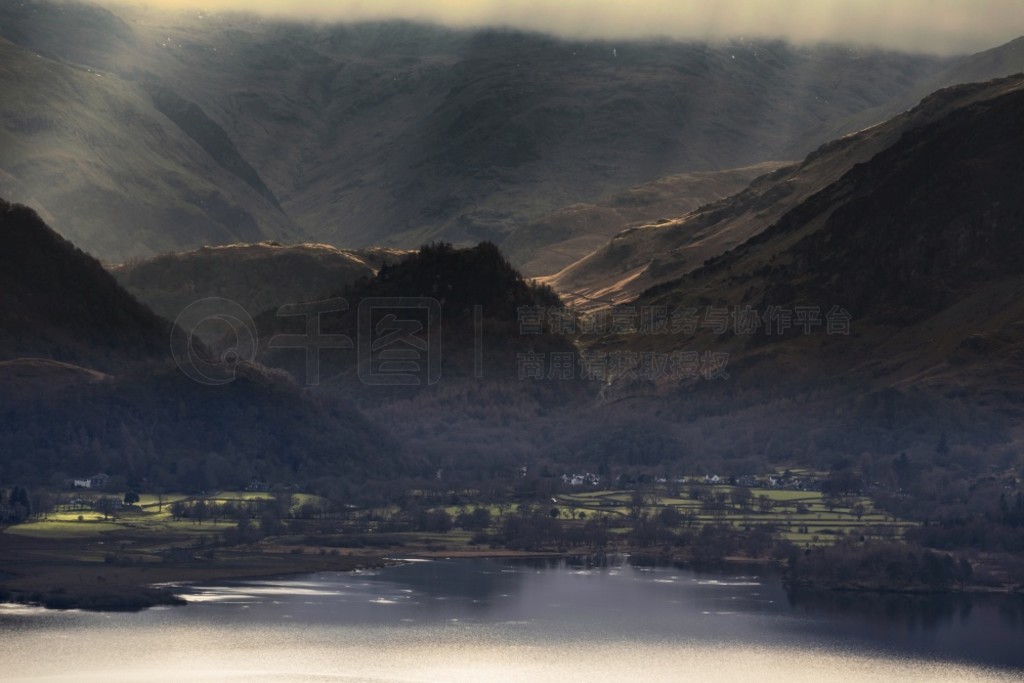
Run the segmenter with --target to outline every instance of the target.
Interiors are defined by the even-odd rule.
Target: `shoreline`
[[[405,560],[497,558],[562,557],[569,554],[554,551],[532,552],[497,549],[415,550],[399,547],[362,552],[327,553],[324,549],[298,551],[294,549],[275,545],[216,549],[215,558],[199,562],[116,564],[73,559],[78,546],[23,539],[12,552],[0,559],[0,603],[28,605],[58,610],[78,609],[107,612],[134,612],[157,606],[184,606],[189,603],[180,595],[180,587],[208,582],[258,579],[333,571],[351,572],[399,565]],[[44,547],[41,552],[32,546]]]
[[[879,595],[933,596],[976,595],[996,595],[1019,596],[1024,595],[1024,587],[1007,585],[1003,586],[992,586],[977,584],[969,584],[962,587],[954,586],[947,588],[935,588],[924,586],[890,587],[875,585],[847,584],[838,584],[832,585],[806,581],[791,581],[784,578],[783,583],[786,588],[802,591],[838,594]]]
[[[83,548],[63,542],[24,540],[0,561],[0,603],[40,606],[48,609],[117,612],[139,611],[156,606],[185,606],[189,602],[179,594],[182,587],[209,582],[250,580],[333,571],[351,572],[393,566],[415,560],[559,558],[617,554],[670,562],[694,571],[719,571],[757,565],[779,569],[780,579],[787,590],[841,594],[878,594],[916,596],[995,594],[1018,596],[1024,594],[1019,586],[966,585],[940,589],[918,586],[894,587],[789,581],[783,562],[769,558],[727,557],[720,564],[702,566],[686,556],[638,548],[525,551],[497,548],[417,549],[399,546],[366,552],[353,550],[342,552],[311,546],[293,547],[274,544],[216,549],[208,559],[165,563],[111,564],[75,558],[73,551]]]

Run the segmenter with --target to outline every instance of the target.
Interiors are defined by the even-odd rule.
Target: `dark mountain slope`
[[[823,145],[802,162],[756,179],[750,186],[734,196],[705,206],[681,218],[627,230],[613,238],[607,245],[551,278],[549,283],[570,301],[576,296],[582,305],[601,305],[589,299],[624,301],[659,283],[670,281],[699,268],[706,262],[740,245],[771,226],[788,214],[803,215],[813,203],[823,201],[821,193],[855,168],[888,149],[912,131],[932,124],[989,92],[983,87],[964,86],[947,92],[945,96],[927,98],[917,107],[884,123]]]
[[[344,312],[322,314],[317,331],[324,335],[345,335],[354,343],[351,349],[319,349],[316,395],[341,396],[356,402],[367,415],[414,454],[431,464],[431,476],[440,469],[445,481],[484,482],[495,477],[518,476],[520,468],[565,447],[554,445],[555,436],[575,433],[578,423],[595,419],[590,411],[594,385],[551,373],[556,357],[576,375],[572,341],[544,324],[542,329],[523,329],[519,309],[538,312],[541,322],[553,311],[567,313],[551,290],[526,283],[493,244],[484,243],[472,248],[457,249],[445,244],[429,245],[401,261],[381,268],[375,277],[354,284],[337,293],[349,304]],[[391,384],[375,373],[389,376],[380,360],[388,351],[409,352],[409,346],[389,344],[373,349],[397,327],[391,315],[424,344],[410,357],[409,382]],[[259,358],[265,364],[287,369],[300,381],[310,381],[306,348],[279,348],[264,343]],[[279,334],[303,334],[307,319],[266,314],[257,319],[262,343]],[[524,359],[540,366],[540,377],[521,375]],[[375,305],[365,318],[358,314],[363,303]],[[432,303],[437,307],[430,311],[407,307]]]
[[[314,400],[279,375],[258,367],[239,367],[235,382],[214,388],[191,381],[172,366],[101,381],[78,381],[72,390],[54,391],[53,371],[46,369],[46,391],[38,374],[17,394],[0,396],[0,464],[6,478],[42,482],[101,471],[123,479],[133,486],[144,485],[195,491],[245,487],[254,478],[279,484],[316,482],[321,491],[340,481],[359,481],[417,471],[395,443],[352,408],[338,401]],[[0,367],[0,376],[14,369]]]
[[[797,175],[832,154],[853,154],[857,163],[831,166],[835,172],[795,202],[771,205],[771,178],[709,211],[729,212],[729,205],[752,207],[761,196],[767,224],[742,243],[690,269],[688,274],[649,288],[629,303],[635,307],[659,306],[697,321],[689,331],[682,325],[667,333],[588,336],[582,341],[590,353],[665,354],[667,372],[654,377],[640,365],[619,371],[602,394],[621,413],[647,414],[673,427],[684,441],[700,445],[702,459],[717,460],[727,472],[750,471],[762,460],[799,462],[823,468],[844,464],[856,467],[868,481],[889,481],[892,505],[925,508],[961,505],[968,496],[965,483],[981,477],[1019,471],[1024,409],[1024,281],[1019,264],[1024,234],[1024,164],[1024,76],[942,90],[899,119],[823,147],[799,166]],[[706,379],[699,361],[687,373],[685,355],[726,354],[725,377]],[[758,317],[755,331],[739,331],[734,313],[746,306]],[[796,312],[799,305],[818,312],[820,325],[803,332]],[[848,330],[827,328],[833,306],[849,311]],[[726,328],[718,331],[700,324],[716,309],[726,311]],[[895,466],[913,462],[913,476],[900,485]],[[905,127],[908,117],[920,125]]]
[[[169,89],[146,83],[146,89],[158,111],[175,123],[185,134],[199,145],[221,167],[247,184],[276,208],[280,209],[277,199],[264,183],[257,172],[240,154],[226,133],[216,122],[209,118],[197,104],[185,100]]]
[[[344,335],[354,342],[350,349],[320,351],[323,378],[333,378],[323,384],[328,391],[334,385],[360,388],[361,395],[368,390],[357,381],[357,358],[363,350],[358,346],[378,337],[377,332],[368,332],[367,319],[374,331],[388,315],[417,321],[416,336],[437,353],[438,380],[457,383],[467,379],[509,380],[517,377],[519,353],[572,352],[573,346],[569,338],[552,334],[546,327],[537,334],[521,332],[520,310],[533,308],[545,315],[549,309],[561,309],[560,301],[549,288],[527,283],[493,244],[484,243],[472,248],[457,249],[445,243],[429,245],[396,263],[384,265],[372,279],[358,281],[334,293],[346,303],[342,312],[321,314],[321,335]],[[301,334],[307,329],[304,317],[279,316],[270,310],[256,319],[262,344],[277,334]],[[261,360],[269,365],[286,368],[299,378],[306,377],[305,348],[275,350],[266,348]],[[359,308],[364,301],[374,302],[372,317],[360,321]],[[413,306],[434,306],[433,310],[413,311],[404,306],[407,301]],[[409,394],[410,387],[402,385],[397,394]],[[366,395],[376,401],[373,389]]]
[[[971,399],[973,406],[1018,414],[1024,401],[1024,332],[1023,282],[1019,263],[1024,243],[1024,196],[1018,190],[1024,180],[1024,78],[1018,77],[958,87],[932,94],[910,116],[940,110],[948,113],[905,132],[892,144],[788,211],[761,233],[682,278],[643,292],[637,303],[668,303],[689,306],[749,304],[761,312],[769,306],[842,306],[851,313],[854,335],[805,335],[790,329],[787,334],[713,337],[699,332],[682,345],[712,345],[731,352],[742,370],[735,373],[737,383],[775,381],[792,388],[829,381],[854,383],[861,393],[889,388]]]
[[[53,231],[29,208],[0,200],[0,321],[0,359],[22,356],[43,356],[107,368],[119,357],[139,359],[151,358],[167,353],[170,325],[132,298],[99,263]]]
[[[770,298],[785,280],[808,296],[829,297],[883,321],[889,316],[914,320],[936,313],[979,286],[1007,277],[1020,277],[1020,259],[1024,251],[1024,193],[1019,192],[1024,176],[1024,83],[1018,78],[993,86],[965,86],[933,95],[937,99],[953,99],[984,87],[987,97],[966,103],[938,121],[907,132],[897,143],[855,169],[813,202],[830,212],[823,228],[803,238],[770,266],[767,275],[774,283],[764,296]],[[755,241],[768,242],[798,228],[805,216],[789,216]],[[837,273],[859,273],[858,278],[834,278]]]
[[[102,470],[131,482],[194,490],[245,485],[252,476],[281,483],[302,483],[318,477],[323,482],[390,476],[414,466],[394,442],[343,401],[311,397],[281,373],[241,361],[216,379],[232,380],[216,385],[194,381],[171,362],[171,325],[131,297],[99,263],[56,234],[30,209],[0,201],[0,398],[0,472],[23,482],[48,482],[52,479]],[[192,358],[199,362],[207,353],[202,344],[193,344]],[[175,327],[175,347],[184,348],[184,333]]]

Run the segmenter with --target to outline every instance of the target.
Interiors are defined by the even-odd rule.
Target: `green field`
[[[709,523],[728,524],[740,530],[770,524],[779,536],[805,547],[827,545],[847,534],[881,539],[901,537],[910,522],[897,520],[877,510],[867,498],[847,499],[845,507],[829,508],[820,492],[767,489],[744,489],[743,494],[749,491],[751,502],[746,505],[737,504],[732,498],[741,487],[703,485],[697,488],[704,495],[717,495],[725,500],[713,511],[702,502],[686,495],[668,496],[655,491],[644,494],[642,514],[657,516],[666,508],[673,508],[681,514],[680,527],[697,528]],[[149,493],[141,495],[138,505],[118,510],[108,518],[93,510],[77,510],[56,512],[7,528],[4,533],[51,539],[114,536],[123,533],[200,539],[236,526],[233,520],[212,520],[174,519],[170,513],[171,503],[203,501],[220,504],[272,499],[273,494],[238,491],[222,491],[199,496],[171,493],[160,496]],[[629,528],[632,521],[634,492],[620,490],[574,492],[556,495],[555,502],[543,503],[558,509],[560,518],[564,521],[609,518],[612,530]],[[440,507],[454,518],[481,506],[491,513],[493,529],[497,527],[502,516],[514,510],[515,506],[482,502]],[[471,534],[456,529],[429,539],[422,533],[415,535],[421,541],[459,545],[468,543]],[[306,504],[318,506],[327,502],[310,494],[294,494],[291,499],[293,513]],[[399,512],[394,506],[370,512],[386,517]],[[84,494],[79,498],[87,502],[102,494]],[[771,501],[770,506],[762,507],[762,496]],[[367,529],[377,528],[371,522]]]
[[[875,509],[869,498],[860,497],[850,500],[847,507],[835,507],[830,510],[820,492],[749,488],[752,499],[749,509],[742,509],[732,503],[731,496],[738,487],[717,485],[699,487],[704,492],[725,494],[726,500],[722,510],[716,514],[705,511],[702,501],[683,497],[671,497],[648,493],[643,509],[646,514],[656,515],[669,506],[689,518],[689,523],[695,526],[718,522],[742,528],[766,524],[773,525],[781,536],[801,546],[829,545],[840,535],[852,533],[869,537],[899,537],[912,523],[895,519]],[[630,518],[633,493],[629,491],[589,491],[558,495],[556,505],[561,509],[563,518],[578,518],[581,512],[587,517],[604,516],[625,521]],[[763,495],[773,503],[770,511],[759,511],[758,500]]]
[[[217,533],[237,525],[234,521],[205,519],[202,523],[189,519],[173,519],[170,510],[171,504],[178,501],[193,502],[201,500],[220,504],[230,502],[237,503],[254,500],[264,500],[273,498],[272,494],[234,491],[226,491],[206,495],[194,496],[178,493],[163,494],[161,504],[159,495],[149,493],[141,494],[137,505],[116,510],[106,520],[103,514],[93,510],[81,510],[50,512],[43,518],[34,518],[17,525],[6,528],[4,533],[41,538],[77,538],[125,532],[146,532],[167,533],[177,536],[203,536]],[[293,498],[293,508],[303,504],[321,502],[320,498],[306,494],[296,494]],[[88,502],[94,501],[105,494],[83,493],[78,499]],[[123,498],[123,494],[109,494],[108,497]]]

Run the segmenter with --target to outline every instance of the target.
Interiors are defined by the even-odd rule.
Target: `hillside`
[[[829,138],[838,137],[851,130],[857,130],[877,124],[915,106],[919,101],[935,91],[957,85],[986,81],[1024,72],[1024,36],[1004,44],[954,61],[892,100],[881,105],[825,125],[812,134],[816,137],[823,134]]]
[[[694,274],[693,280],[654,289],[646,296],[663,297],[680,287],[692,298],[715,290],[720,297],[743,286],[762,293],[748,298],[756,305],[837,301],[858,320],[857,340],[838,340],[828,352],[843,355],[846,375],[901,388],[929,388],[1017,414],[1024,395],[1024,380],[1019,363],[1024,346],[1020,293],[1024,290],[1018,262],[1024,202],[1018,189],[1024,178],[1024,133],[1019,124],[1024,114],[1024,78],[1017,77],[987,84],[962,86],[934,94],[923,102],[920,109],[946,108],[947,115],[905,133],[897,142],[781,218],[761,235]]]
[[[767,162],[743,168],[723,171],[686,173],[668,176],[627,190],[601,202],[575,204],[555,211],[512,232],[501,244],[503,250],[527,277],[535,277],[555,274],[601,247],[613,236],[632,226],[669,220],[744,189],[754,178],[782,167],[783,162]]]
[[[385,244],[413,249],[436,238],[456,242],[499,241],[510,231],[569,205],[604,200],[627,188],[674,174],[731,169],[804,153],[828,138],[809,136],[808,130],[887,103],[951,63],[950,59],[830,46],[797,47],[775,42],[737,41],[729,44],[569,41],[511,31],[458,31],[406,23],[307,25],[228,15],[160,12],[114,4],[109,11],[90,5],[35,1],[0,5],[5,100],[0,105],[0,169],[13,179],[5,191],[51,213],[59,230],[105,260],[242,241],[313,239],[345,248]]]
[[[239,367],[234,382],[221,386],[206,386],[188,379],[173,366],[153,367],[116,378],[81,380],[59,391],[55,385],[56,369],[38,364],[26,377],[26,363],[19,363],[23,384],[18,392],[0,395],[0,463],[5,477],[26,482],[49,482],[103,471],[121,482],[120,486],[143,486],[194,491],[245,487],[253,478],[281,485],[317,483],[319,490],[417,470],[397,444],[354,409],[338,401],[313,400],[279,375],[256,366]],[[14,375],[15,368],[0,365],[0,376]]]
[[[190,252],[166,254],[143,260],[136,260],[110,267],[110,271],[122,286],[165,318],[172,320],[191,303],[206,297],[226,298],[239,304],[252,315],[286,304],[314,300],[360,279],[371,277],[385,263],[399,258],[405,253],[387,249],[341,250],[327,245],[309,244],[283,245],[271,242],[207,247]]]
[[[0,194],[43,211],[63,235],[105,260],[120,260],[130,256],[174,250],[210,242],[257,241],[271,237],[293,240],[301,233],[267,196],[221,165],[204,148],[157,110],[149,94],[140,84],[120,78],[115,74],[44,57],[0,37],[0,86],[7,95],[0,104]]]
[[[167,353],[170,324],[158,317],[123,290],[101,264],[50,229],[32,209],[0,200],[0,313],[0,361],[23,356],[39,356],[104,368],[115,367],[122,361],[151,359]]]
[[[391,325],[398,330],[404,323],[388,323],[390,318],[412,325],[407,339],[415,337],[422,345],[414,360],[416,381],[409,385],[384,382],[380,386],[397,386],[399,394],[415,393],[414,386],[426,389],[442,381],[459,383],[468,379],[508,380],[517,378],[517,353],[572,352],[572,340],[544,329],[535,334],[521,331],[520,310],[560,309],[561,303],[550,289],[527,283],[492,243],[482,243],[476,247],[457,249],[446,243],[429,244],[398,262],[386,264],[370,279],[358,281],[332,292],[344,302],[336,311],[320,314],[320,335],[343,335],[352,343],[347,349],[321,349],[318,355],[325,390],[358,388],[356,400],[370,396],[375,401],[374,382],[361,375],[375,356],[369,347],[388,335],[380,332]],[[293,349],[273,343],[273,336],[304,333],[307,323],[303,316],[281,316],[269,310],[257,319],[264,364],[287,369],[296,377],[309,379],[307,350],[300,344]],[[363,319],[360,309],[365,301],[373,306]]]
[[[242,360],[227,366],[193,341],[189,358],[196,363],[212,360],[221,368],[220,383],[194,381],[177,367],[171,357],[172,325],[132,298],[98,262],[55,233],[29,208],[0,201],[0,372],[0,470],[6,478],[46,484],[64,477],[104,471],[129,483],[197,490],[219,486],[244,486],[254,477],[288,485],[318,478],[323,486],[390,475],[416,466],[393,440],[344,401],[311,397],[285,375]],[[175,327],[174,347],[184,348],[183,332]]]
[[[711,352],[728,354],[727,381],[686,380],[679,375],[645,383],[619,375],[617,396],[633,396],[641,404],[733,434],[721,442],[737,454],[762,448],[820,458],[826,453],[910,453],[918,462],[934,464],[937,472],[976,473],[1005,460],[1020,443],[1019,421],[1024,403],[1022,278],[1018,265],[1024,202],[1018,189],[1024,178],[1023,77],[943,89],[894,121],[830,145],[808,158],[802,169],[840,148],[853,155],[887,135],[890,143],[837,174],[785,210],[767,209],[775,218],[746,241],[697,266],[682,277],[651,287],[632,302],[637,306],[665,306],[676,312],[692,309],[698,320],[707,320],[709,307],[728,310],[726,329],[718,332],[703,324],[668,334],[590,338],[590,350],[627,349],[634,353]],[[758,317],[755,330],[740,331],[731,315],[748,304]],[[827,316],[834,306],[849,312],[847,331],[827,328]],[[805,332],[795,311],[800,305],[819,311],[818,323]]]
[[[709,260],[737,247],[768,228],[791,212],[800,211],[803,206],[852,170],[898,143],[904,135],[926,127],[949,115],[976,96],[968,85],[966,90],[953,90],[954,96],[928,98],[918,107],[884,123],[823,145],[801,162],[756,179],[750,186],[734,196],[705,206],[683,217],[630,229],[617,235],[600,249],[547,280],[566,299],[585,308],[595,308],[632,299],[648,288],[677,279],[700,268]]]

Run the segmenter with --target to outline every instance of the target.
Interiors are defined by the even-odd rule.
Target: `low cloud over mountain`
[[[824,41],[862,43],[895,49],[947,54],[979,50],[1019,35],[1024,29],[1018,6],[1013,0],[983,0],[967,3],[938,3],[928,0],[903,0],[897,3],[873,0],[721,0],[711,3],[698,0],[649,0],[643,4],[604,0],[566,0],[556,3],[539,3],[528,0],[452,0],[445,2],[422,3],[411,0],[380,0],[370,3],[353,0],[335,0],[329,3],[297,3],[286,0],[209,0],[201,5],[204,10],[230,10],[260,13],[281,18],[350,21],[397,19],[434,22],[448,26],[477,28],[499,26],[546,32],[573,38],[634,39],[654,36],[682,39],[778,38],[807,43]],[[168,9],[193,10],[197,5],[190,0],[145,0],[148,5]]]

